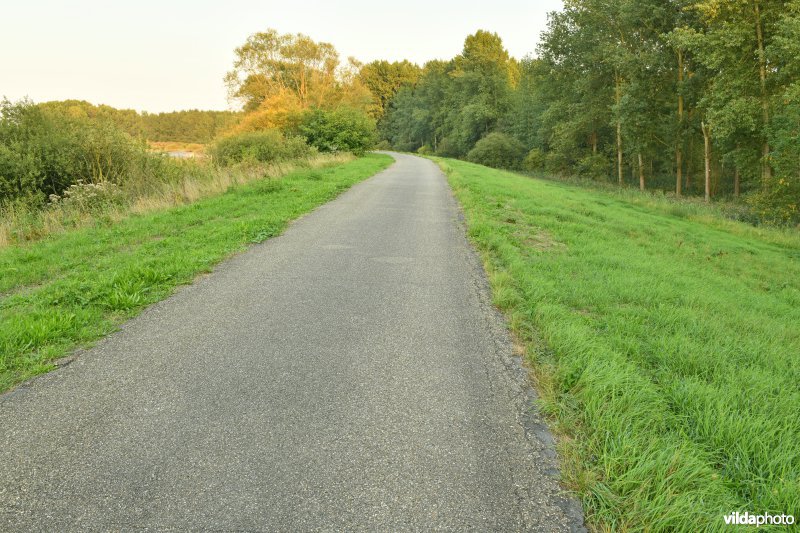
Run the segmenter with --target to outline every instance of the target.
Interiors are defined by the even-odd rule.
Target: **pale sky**
[[[407,59],[421,64],[430,59],[448,59],[460,52],[465,37],[480,28],[499,33],[511,55],[520,58],[535,51],[540,32],[546,27],[547,13],[562,8],[561,0],[526,1],[518,0],[410,0],[389,4],[377,1],[265,0],[141,0],[124,4],[108,0],[18,0],[6,2],[0,15],[0,95],[16,100],[27,96],[36,102],[67,99],[81,99],[126,108],[155,112],[185,109],[228,109],[223,77],[233,64],[233,50],[251,34],[272,27],[283,33],[304,33],[316,40],[333,43],[343,59],[351,55],[362,61]]]

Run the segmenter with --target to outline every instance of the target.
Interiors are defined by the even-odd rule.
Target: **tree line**
[[[208,143],[225,136],[275,130],[287,137],[300,137],[320,151],[364,151],[378,138],[384,147],[462,158],[497,167],[531,170],[673,192],[675,196],[745,199],[756,222],[800,223],[800,61],[800,0],[566,0],[564,10],[551,13],[548,28],[541,36],[536,55],[518,59],[511,57],[497,34],[481,30],[466,38],[462,52],[451,60],[433,60],[420,67],[408,61],[360,63],[352,57],[342,62],[333,44],[315,41],[304,34],[281,34],[272,29],[253,34],[235,52],[234,66],[225,78],[231,100],[240,104],[242,111],[185,111],[150,114],[73,100],[37,105],[45,114],[112,124],[133,137],[151,140]],[[4,127],[18,127],[10,111],[3,119]]]
[[[80,100],[67,100],[41,103],[39,107],[50,113],[58,113],[74,119],[86,119],[111,122],[133,137],[142,137],[150,141],[168,141],[205,144],[210,142],[223,132],[231,128],[240,120],[242,113],[231,111],[190,110],[158,113],[139,112],[129,109],[119,109],[106,105],[96,105]]]
[[[499,36],[482,30],[466,38],[462,53],[448,61],[430,61],[420,69],[406,63],[375,62],[362,68],[369,85],[379,106],[377,116],[382,136],[395,148],[470,159],[491,164],[603,180],[650,189],[671,190],[676,196],[697,195],[707,199],[743,196],[761,221],[800,223],[800,11],[800,1],[743,0],[566,0],[564,10],[550,14],[548,28],[541,36],[536,55],[517,60],[506,51]]]

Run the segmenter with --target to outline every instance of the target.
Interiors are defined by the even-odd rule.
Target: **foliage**
[[[264,97],[257,108],[245,114],[241,120],[227,131],[225,135],[232,135],[250,132],[256,132],[271,129],[287,129],[293,126],[297,116],[302,112],[303,108],[297,95],[287,90],[283,90]]]
[[[329,43],[316,42],[304,34],[281,34],[271,29],[250,36],[245,44],[235,50],[236,56],[233,70],[225,77],[231,97],[242,102],[245,113],[243,119],[227,132],[235,135],[252,132],[260,135],[267,130],[279,130],[289,135],[305,138],[308,144],[323,152],[349,151],[360,155],[375,144],[376,98],[363,82],[368,81],[374,89],[408,75],[409,64],[387,64],[385,70],[379,62],[365,67],[350,57],[346,65],[341,64],[335,48]],[[218,142],[216,150],[227,147],[234,141],[223,140]],[[273,138],[274,134],[264,134],[263,143]],[[238,137],[252,142],[258,137]],[[390,76],[388,80],[379,79],[384,74]]]
[[[299,122],[297,130],[307,143],[323,152],[347,151],[360,155],[373,146],[376,139],[376,133],[374,121],[362,112],[355,109],[342,107],[334,110],[327,110],[316,108],[305,112]]]
[[[12,103],[6,100],[0,106],[0,201],[22,196],[38,195],[43,198],[48,194],[59,194],[77,181],[99,183],[107,181],[120,184],[127,180],[141,179],[148,169],[146,148],[144,144],[133,139],[112,123],[104,121],[95,122],[85,118],[70,117],[40,109],[29,102]]]
[[[64,206],[70,208],[75,208],[89,212],[101,210],[110,206],[119,205],[123,203],[125,199],[124,191],[117,185],[111,182],[89,183],[84,183],[81,179],[78,182],[69,186],[62,194],[61,196],[54,194],[49,195],[50,204]]]
[[[371,155],[347,163],[320,169],[302,169],[265,179],[263,171],[253,183],[228,189],[215,196],[186,206],[126,218],[115,224],[102,225],[65,233],[28,245],[0,248],[0,340],[0,392],[32,376],[53,369],[52,361],[111,332],[123,321],[139,313],[145,306],[169,296],[177,286],[191,282],[199,273],[207,272],[217,263],[251,243],[279,234],[289,221],[330,200],[346,188],[388,166],[392,159],[382,155]]]
[[[542,151],[537,148],[532,148],[526,155],[522,162],[522,169],[529,171],[534,171],[541,170],[544,165],[544,155]]]
[[[301,109],[312,107],[332,107],[347,105],[366,109],[371,100],[370,92],[358,81],[356,73],[360,67],[352,58],[346,67],[341,67],[338,53],[332,44],[315,41],[303,34],[280,34],[273,29],[251,35],[244,44],[235,50],[236,59],[233,68],[225,77],[231,98],[241,101],[245,112],[268,109],[269,101],[279,97],[283,101],[293,98]]]
[[[800,225],[800,180],[780,178],[771,178],[767,186],[751,195],[748,200],[760,220],[780,225]]]
[[[581,495],[587,519],[594,528],[605,531],[725,531],[722,515],[737,509],[781,513],[800,508],[800,392],[796,386],[800,375],[800,341],[795,326],[800,320],[800,237],[789,230],[755,228],[715,216],[712,205],[614,189],[605,192],[534,179],[451,160],[441,162],[465,211],[469,234],[481,252],[492,283],[495,303],[507,313],[513,328],[526,349],[546,409],[561,434],[566,481]]]
[[[407,150],[415,150],[423,145],[429,145],[440,155],[464,157],[480,138],[498,128],[503,118],[510,110],[512,90],[519,78],[519,66],[508,54],[497,35],[483,30],[467,37],[461,54],[449,62],[431,61],[425,65],[415,87],[400,88],[390,103],[381,127],[383,135],[397,148]]]
[[[250,132],[224,137],[215,142],[208,151],[217,165],[226,166],[244,162],[253,162],[264,163],[306,157],[313,154],[314,150],[310,147],[300,137],[288,137],[276,130],[265,130],[267,131]]]
[[[466,156],[467,160],[476,163],[495,168],[512,169],[520,168],[525,152],[525,147],[520,141],[508,135],[501,133],[493,132],[479,140]]]
[[[241,119],[241,113],[230,111],[213,111],[187,110],[164,113],[145,113],[141,114],[142,130],[142,135],[146,138],[153,141],[168,141],[207,144],[224,132],[234,127]]]
[[[703,195],[707,201],[735,197],[754,207],[754,221],[797,225],[800,181],[800,62],[800,0],[735,1],[731,0],[621,0],[569,0],[562,11],[551,13],[548,29],[542,34],[536,56],[518,61],[508,56],[498,36],[481,30],[466,38],[462,52],[451,60],[426,63],[415,84],[403,84],[385,106],[379,133],[396,149],[412,151],[428,145],[439,155],[464,158],[480,139],[493,131],[510,135],[522,142],[526,151],[540,150],[545,170],[563,176],[575,175],[686,195]]]
[[[575,174],[579,177],[595,179],[606,179],[611,173],[611,168],[608,157],[600,154],[587,155],[576,162],[574,169]]]
[[[389,103],[401,88],[413,86],[420,77],[421,69],[417,65],[406,60],[397,62],[390,62],[383,60],[377,60],[362,66],[358,75],[359,80],[368,88],[374,99],[374,107],[370,113],[376,118],[382,118],[385,114]]]
[[[241,117],[241,113],[229,111],[208,111],[192,110],[163,113],[139,113],[133,110],[118,109],[105,105],[93,105],[86,101],[72,100],[39,103],[38,107],[50,114],[58,114],[75,119],[88,119],[99,122],[110,122],[134,137],[143,137],[151,141],[160,142],[168,141],[206,144],[222,132],[234,126]]]

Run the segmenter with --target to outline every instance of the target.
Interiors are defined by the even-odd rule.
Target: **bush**
[[[567,158],[565,154],[560,151],[551,151],[546,154],[544,160],[544,170],[553,174],[558,174],[562,176],[569,176],[572,162]]]
[[[362,112],[351,108],[344,107],[334,110],[325,110],[317,108],[304,112],[297,127],[297,131],[306,141],[310,145],[323,152],[332,152],[347,151],[360,155],[372,148],[376,140],[377,134],[375,121]]]
[[[439,141],[436,147],[435,152],[437,156],[454,158],[459,156],[458,150],[456,145],[449,137],[445,137]]]
[[[101,211],[110,206],[121,206],[125,201],[125,194],[119,186],[111,182],[85,183],[81,180],[72,185],[65,190],[62,195],[51,194],[49,198],[51,205],[74,209],[86,212],[94,212]]]
[[[525,155],[525,148],[520,141],[508,135],[501,133],[495,132],[487,135],[478,141],[474,147],[467,155],[467,159],[472,162],[491,167],[507,169],[516,169],[521,167],[522,160]]]
[[[264,130],[266,131],[250,132],[225,137],[214,143],[208,151],[217,165],[226,166],[244,162],[256,162],[265,163],[305,157],[313,154],[314,150],[306,144],[302,138],[296,137],[287,137],[277,130]]]
[[[522,163],[522,169],[529,171],[536,171],[541,170],[544,166],[545,161],[545,157],[542,151],[537,148],[532,148],[525,157]]]
[[[749,195],[747,201],[762,222],[778,225],[800,225],[800,179],[789,177],[774,178],[763,185],[760,190]]]
[[[594,179],[607,179],[611,173],[611,168],[609,159],[605,156],[600,154],[594,154],[583,158],[577,163],[576,170],[578,176]]]
[[[15,103],[4,100],[0,106],[0,200],[8,200],[22,196],[58,194],[79,181],[97,183],[110,181],[119,185],[142,172],[146,165],[146,159],[150,157],[143,142],[135,140],[111,122],[72,117],[52,111],[46,111],[26,101]]]

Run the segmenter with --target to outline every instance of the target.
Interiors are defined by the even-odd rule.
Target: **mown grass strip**
[[[199,273],[208,272],[220,261],[252,244],[280,234],[291,220],[330,200],[347,188],[387,167],[393,161],[389,156],[373,154],[347,163],[324,168],[296,170],[280,178],[268,178],[246,185],[233,187],[226,193],[184,206],[131,217],[109,226],[88,228],[60,234],[31,244],[0,248],[0,392],[32,376],[53,369],[53,361],[79,346],[84,346],[112,331],[123,321],[137,315],[144,307],[170,295],[177,286],[191,282]]]
[[[459,161],[438,159],[464,209],[471,238],[481,252],[492,283],[496,304],[508,314],[513,329],[524,344],[547,411],[561,435],[566,482],[581,495],[589,522],[601,530],[690,531],[725,530],[723,515],[734,511],[800,515],[800,257],[800,235],[698,216],[624,199],[617,195],[526,177]]]

